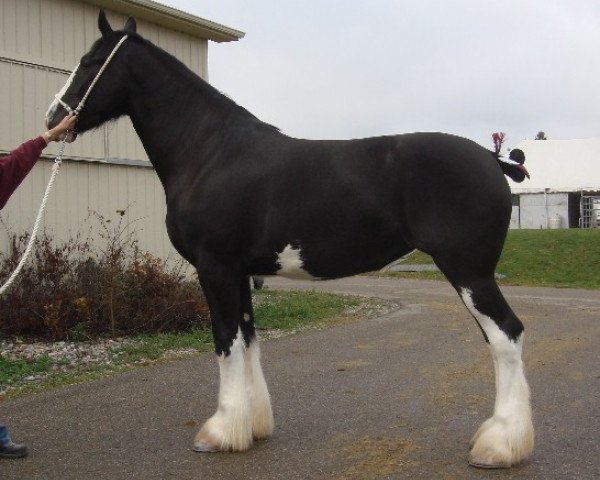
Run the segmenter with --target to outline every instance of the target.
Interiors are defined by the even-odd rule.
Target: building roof
[[[532,177],[519,184],[509,180],[512,191],[516,193],[525,193],[529,191],[542,191],[546,190],[563,192],[582,191],[600,191],[600,138],[593,138],[589,139],[567,140],[524,140],[514,147],[524,151],[526,158],[525,165]]]
[[[244,37],[245,33],[231,28],[150,0],[81,0],[87,3],[103,8],[161,25],[171,29],[186,33],[193,36],[203,38],[217,42],[226,42],[239,40]]]

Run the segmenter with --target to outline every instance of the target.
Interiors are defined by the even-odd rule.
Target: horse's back
[[[471,223],[493,213],[500,224],[508,224],[511,209],[510,190],[497,160],[492,152],[465,138],[441,133],[415,133],[344,141],[303,142],[287,156],[286,174],[283,186],[287,192],[297,190],[297,200],[309,201],[313,195],[321,208],[342,208],[344,204],[353,209],[369,205],[375,208],[383,208],[402,222],[418,223],[427,222],[446,225],[450,223]]]

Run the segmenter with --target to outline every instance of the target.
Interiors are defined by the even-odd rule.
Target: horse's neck
[[[235,109],[235,104],[192,73],[182,64],[157,50],[149,49],[143,56],[144,62],[138,66],[132,66],[136,88],[131,92],[129,112],[132,122],[156,171],[165,187],[171,178],[179,175],[183,168],[191,161],[201,161],[204,139],[211,137],[211,133],[222,125],[226,116]],[[195,152],[196,159],[189,159],[186,152]]]

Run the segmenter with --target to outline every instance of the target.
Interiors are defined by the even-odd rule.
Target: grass
[[[4,383],[11,384],[19,381],[30,376],[42,374],[50,371],[53,365],[52,361],[47,355],[33,360],[9,360],[0,356],[0,386]]]
[[[563,229],[559,230],[510,230],[496,271],[506,276],[498,283],[506,285],[600,289],[600,229]],[[395,277],[433,279],[445,279],[440,272],[399,272],[388,274]],[[406,264],[433,264],[431,257],[421,252],[415,252],[406,260]]]
[[[349,308],[356,308],[365,300],[356,297],[342,296],[313,291],[304,292],[296,291],[289,292],[266,290],[260,290],[255,297],[256,301],[255,311],[256,325],[258,329],[279,329],[286,330],[306,328],[316,324],[325,319],[333,319],[340,316]]]
[[[510,231],[497,270],[508,277],[502,283],[514,285],[545,286],[596,289],[600,289],[600,229],[563,229],[561,230],[518,230]]]
[[[110,363],[72,364],[45,356],[32,360],[0,358],[0,399],[54,387],[78,383],[94,379],[113,373],[145,365],[181,358],[187,358],[214,350],[211,329],[199,329],[184,333],[141,334],[132,337],[125,343],[110,350],[111,356]],[[302,330],[345,319],[356,318],[354,311],[363,304],[368,304],[368,299],[312,291],[306,292],[290,292],[266,290],[254,291],[256,325],[258,329],[271,331],[275,330],[292,331]]]
[[[113,352],[118,359],[117,365],[126,365],[150,363],[161,359],[170,352],[175,356],[179,355],[184,356],[191,353],[193,354],[206,352],[212,350],[212,333],[210,329],[199,329],[184,333],[175,333],[141,334],[133,337],[133,342],[122,347],[116,348]]]

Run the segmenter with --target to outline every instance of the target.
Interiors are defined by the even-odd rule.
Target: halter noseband
[[[89,96],[93,88],[108,65],[116,53],[123,43],[128,37],[128,35],[124,35],[120,40],[113,49],[96,75],[85,94],[75,109],[72,109],[67,103],[63,101],[61,97],[57,93],[55,96],[56,101],[70,114],[78,115],[83,108],[87,99]],[[73,74],[76,72],[79,66],[74,70]]]

